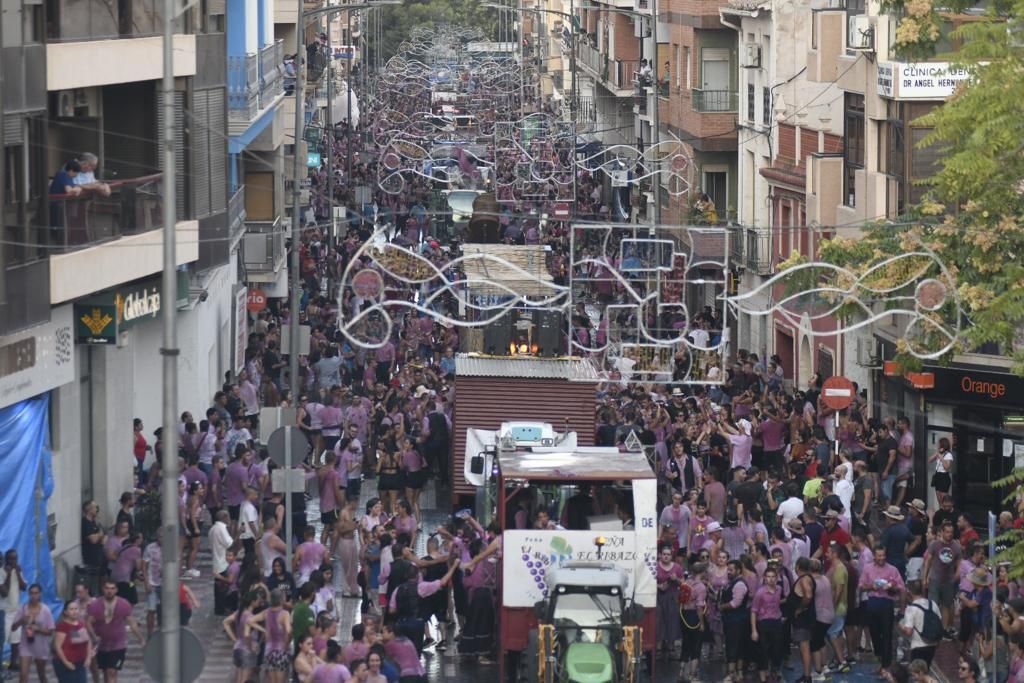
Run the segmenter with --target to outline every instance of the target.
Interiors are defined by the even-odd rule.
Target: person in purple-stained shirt
[[[132,615],[132,607],[130,603],[117,595],[117,584],[112,580],[106,580],[103,585],[101,597],[92,601],[86,611],[87,627],[97,644],[96,662],[98,667],[102,672],[106,683],[117,683],[118,674],[124,663],[127,646],[127,635],[126,626],[131,629],[141,645],[145,643],[143,635]]]
[[[249,470],[252,464],[253,455],[251,450],[243,446],[243,452],[241,456],[236,458],[227,468],[224,477],[224,501],[228,508],[233,527],[237,526],[240,507],[245,498],[245,488],[248,484],[249,478]],[[235,533],[234,527],[231,533]]]
[[[381,636],[383,641],[386,655],[398,667],[400,680],[410,683],[426,683],[425,671],[415,646],[407,637],[395,635],[394,626],[386,623],[382,628]]]
[[[783,663],[786,653],[784,642],[781,607],[782,591],[778,584],[778,565],[770,562],[764,572],[763,585],[758,588],[752,601],[750,617],[751,621],[751,639],[757,649],[758,672],[762,681],[770,674],[774,677],[781,676]]]
[[[742,646],[749,638],[750,619],[749,614],[750,598],[748,588],[742,574],[742,564],[737,560],[729,560],[727,567],[727,576],[728,582],[719,595],[719,610],[721,614],[724,634],[727,666],[730,675],[735,681],[742,673],[739,669],[739,662],[743,659]]]
[[[370,645],[366,640],[365,625],[361,623],[353,625],[351,632],[352,638],[351,642],[342,648],[341,659],[342,663],[349,667],[353,661],[360,660],[365,660],[369,654]]]
[[[897,568],[887,562],[885,548],[877,544],[873,550],[873,561],[861,570],[858,588],[867,599],[865,614],[873,647],[883,669],[887,669],[892,665],[893,649],[894,610],[897,600],[901,600],[906,588]]]
[[[393,370],[396,356],[396,350],[394,344],[388,339],[380,348],[375,351],[375,357],[377,362],[376,371],[376,381],[385,384],[389,381]]]
[[[707,609],[707,587],[706,582],[707,562],[697,562],[691,565],[689,575],[685,576],[684,584],[690,597],[681,606],[683,632],[681,656],[683,671],[688,671],[688,680],[696,680],[706,626],[705,616]]]
[[[784,451],[785,447],[784,437],[789,430],[789,423],[765,409],[757,428],[763,441],[763,455],[764,461],[768,468],[778,471],[783,471],[785,467]]]

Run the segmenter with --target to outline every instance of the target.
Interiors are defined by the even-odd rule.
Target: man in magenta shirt
[[[245,489],[249,480],[249,469],[251,465],[253,456],[251,450],[246,450],[242,456],[234,461],[227,467],[224,478],[224,497],[233,526],[237,526],[240,507],[245,498]]]
[[[882,669],[888,669],[892,663],[893,649],[894,610],[898,599],[902,601],[905,586],[899,571],[887,561],[885,548],[877,544],[873,550],[873,562],[862,568],[858,588],[866,599],[866,617],[874,651],[879,658]]]
[[[117,683],[118,674],[124,663],[127,646],[126,624],[131,629],[141,645],[146,642],[132,614],[132,605],[126,600],[117,596],[117,585],[111,580],[106,580],[103,585],[101,598],[92,601],[86,611],[87,627],[94,639],[98,641],[96,660],[98,668],[102,670],[106,683]]]

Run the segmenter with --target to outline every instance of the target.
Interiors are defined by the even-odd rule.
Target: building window
[[[846,93],[845,97],[844,126],[844,153],[843,196],[844,204],[851,207],[856,206],[855,175],[856,171],[864,167],[865,122],[864,111],[864,96],[859,94]]]
[[[920,202],[927,188],[920,185],[919,181],[930,178],[939,169],[940,151],[937,146],[919,147],[919,143],[931,132],[931,128],[913,126],[915,121],[926,114],[934,107],[934,103],[888,102],[887,117],[880,134],[879,151],[881,170],[896,180],[896,196],[891,207],[898,215],[903,213],[907,205]]]
[[[682,78],[681,74],[682,70],[680,67],[682,64],[682,48],[676,44],[674,52],[677,66],[675,70],[675,85],[677,88],[681,85]]]
[[[765,126],[771,126],[772,104],[772,100],[770,87],[766,87],[762,87],[762,98],[763,102],[762,121]]]
[[[688,90],[692,89],[692,71],[691,48],[688,46],[684,46],[685,74],[686,72],[685,88]]]
[[[747,87],[747,120],[753,123],[756,117],[755,110],[756,95],[755,97],[756,88],[754,84],[748,82]]]

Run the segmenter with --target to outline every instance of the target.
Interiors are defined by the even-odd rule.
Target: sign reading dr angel
[[[884,62],[878,64],[876,82],[878,94],[884,98],[899,99],[944,100],[953,95],[958,86],[970,80],[972,76],[971,70],[943,62],[897,63]]]

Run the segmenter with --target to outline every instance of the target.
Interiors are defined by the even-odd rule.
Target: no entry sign
[[[853,383],[848,379],[842,376],[834,376],[827,379],[822,386],[821,396],[823,401],[828,407],[838,411],[843,410],[850,406],[853,401],[855,389]]]
[[[571,211],[570,204],[566,202],[560,202],[555,204],[553,211],[553,217],[557,220],[568,220],[571,216]]]

